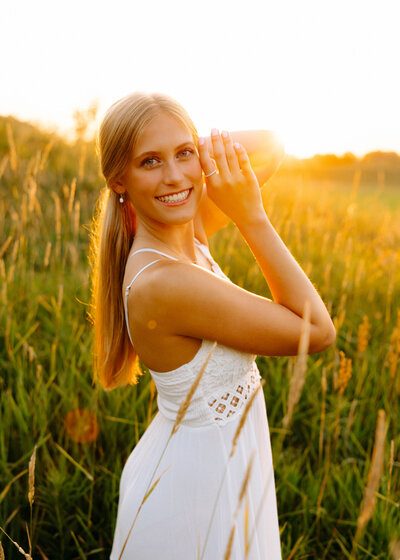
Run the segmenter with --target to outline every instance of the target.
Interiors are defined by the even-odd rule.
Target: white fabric
[[[149,371],[157,388],[158,412],[129,456],[122,471],[118,509],[113,545],[110,560],[118,560],[131,527],[144,496],[154,482],[161,477],[139,512],[121,558],[126,560],[223,560],[233,521],[236,525],[230,560],[281,560],[280,540],[269,430],[264,397],[254,356],[219,344],[215,348],[178,431],[170,438],[171,431],[180,405],[213,346],[211,341],[203,340],[197,353],[191,361],[169,372]],[[229,459],[233,439],[248,398],[258,386],[258,392],[252,404],[238,439],[234,455]],[[248,465],[254,452],[252,467],[245,496],[237,512],[238,500]],[[214,273],[227,278],[212,258],[207,248],[202,245],[202,251],[213,264]],[[245,554],[245,509],[247,505],[248,511],[248,535],[250,546],[247,558]],[[211,517],[212,521],[205,549],[204,545]]]

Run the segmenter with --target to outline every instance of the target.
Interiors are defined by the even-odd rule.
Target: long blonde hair
[[[198,137],[197,130],[185,109],[178,103],[167,95],[155,93],[149,94],[137,92],[127,96],[113,104],[106,113],[100,125],[97,141],[97,149],[100,160],[101,169],[107,185],[101,190],[92,221],[89,260],[91,268],[91,283],[92,297],[90,317],[94,325],[94,380],[99,380],[104,389],[109,390],[129,384],[136,384],[141,373],[138,357],[129,339],[125,319],[122,286],[127,258],[136,232],[136,215],[130,200],[125,197],[123,204],[119,202],[119,195],[110,187],[124,172],[137,141],[145,128],[156,115],[164,112],[174,117],[190,130],[196,144]]]

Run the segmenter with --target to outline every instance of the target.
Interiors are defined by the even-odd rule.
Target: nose
[[[167,162],[164,169],[164,183],[172,185],[178,185],[182,183],[184,179],[184,175],[180,166],[179,167],[179,163],[173,160]]]

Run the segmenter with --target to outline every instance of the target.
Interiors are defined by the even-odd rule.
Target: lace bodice
[[[196,427],[204,426],[214,423],[222,425],[237,418],[240,414],[248,398],[259,385],[261,376],[254,360],[255,356],[245,353],[217,344],[203,374],[184,418],[181,424]],[[199,350],[191,361],[174,370],[166,372],[157,372],[150,370],[158,391],[157,402],[161,414],[174,421],[180,405],[185,398],[199,371],[206,359],[213,345],[211,341],[203,340]]]
[[[261,377],[253,355],[230,348],[217,343],[203,374],[183,420],[182,425],[198,427],[214,424],[223,425],[230,421],[235,420],[241,413],[247,400],[260,383]],[[213,346],[213,341],[203,340],[199,350],[191,361],[173,370],[165,372],[159,372],[149,369],[157,389],[157,402],[160,412],[174,422],[180,405],[185,398]],[[199,247],[210,262],[214,273],[223,278],[230,281],[213,259],[207,247],[197,242]],[[126,300],[133,280],[126,290]]]

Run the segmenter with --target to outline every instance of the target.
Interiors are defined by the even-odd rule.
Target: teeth
[[[164,202],[171,203],[185,200],[188,196],[190,191],[190,189],[187,190],[177,194],[158,197],[155,197]]]

